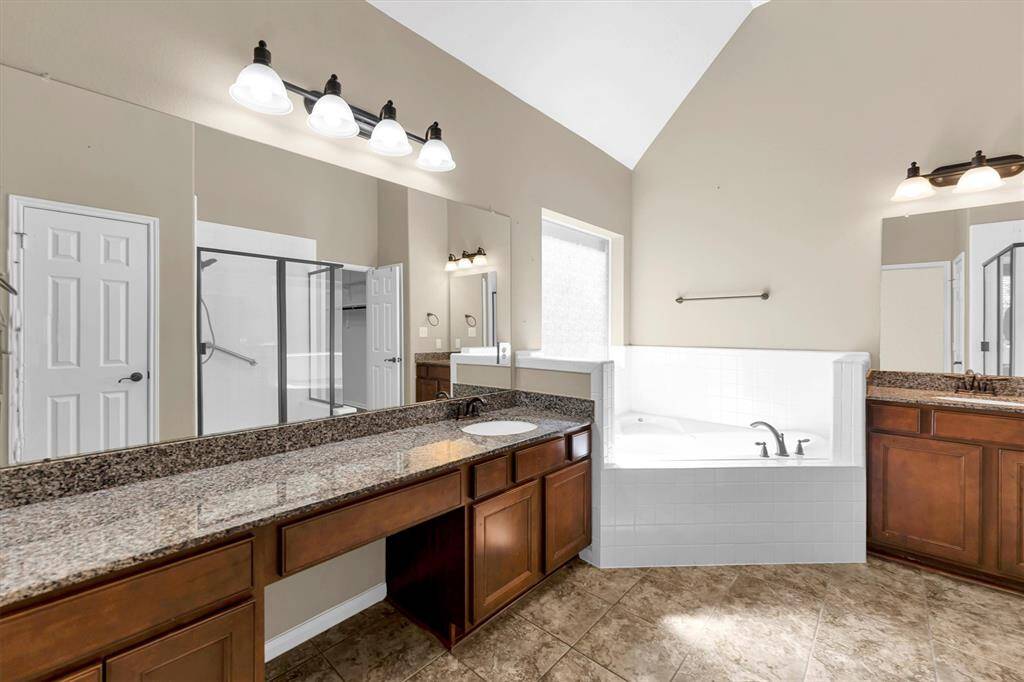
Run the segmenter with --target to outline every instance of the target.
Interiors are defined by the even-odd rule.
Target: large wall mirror
[[[883,221],[882,239],[880,345],[879,367],[884,370],[959,373],[970,371],[987,375],[1024,376],[1024,201],[892,218]]]
[[[1,464],[17,464],[162,441],[393,407],[415,401],[415,359],[418,353],[448,354],[469,346],[489,348],[509,339],[509,218],[491,211],[468,206],[125,103],[4,68],[2,189],[9,216],[4,246],[17,296],[7,296]]]

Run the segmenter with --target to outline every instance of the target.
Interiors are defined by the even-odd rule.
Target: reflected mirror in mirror
[[[882,370],[961,373],[970,370],[979,374],[1006,376],[1024,376],[1024,201],[893,218],[883,220],[879,365]]]
[[[416,402],[416,358],[426,352],[443,363],[463,346],[494,346],[509,339],[508,264],[510,225],[508,218],[102,96],[6,70],[3,113],[7,133],[0,142],[4,163],[3,194],[16,238],[5,243],[17,296],[4,296],[9,356],[2,387],[5,408],[0,423],[0,465],[23,463],[196,436],[355,413]],[[475,309],[461,312],[457,326],[448,311],[455,280],[475,283]],[[486,256],[451,278],[445,268],[448,254],[475,253],[482,247]],[[477,319],[475,337],[467,331],[465,314]],[[36,145],[14,144],[17,139],[36,139]],[[50,114],[40,122],[40,106]]]
[[[492,271],[465,275],[453,273],[450,282],[450,311],[451,323],[450,336],[454,349],[485,346],[490,347],[495,346],[495,310],[497,299],[497,272]]]

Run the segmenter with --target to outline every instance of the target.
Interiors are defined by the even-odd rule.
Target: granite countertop
[[[1020,414],[1024,414],[1024,398],[1017,396],[999,396],[958,393],[932,389],[867,386],[867,399],[903,403],[910,403],[941,407],[990,412],[994,411]],[[964,402],[965,398],[985,400],[990,402],[983,403]],[[956,398],[959,400],[945,400],[941,398]]]
[[[417,360],[415,364],[420,365],[450,367],[450,360]]]
[[[531,407],[517,407],[485,413],[480,418],[460,421],[449,420],[343,441],[12,508],[0,511],[0,607],[13,603],[301,513],[332,505],[370,492],[455,468],[460,464],[531,443],[586,425],[586,421]],[[490,437],[470,436],[459,429],[470,422],[517,418],[538,424],[538,429],[524,434]]]

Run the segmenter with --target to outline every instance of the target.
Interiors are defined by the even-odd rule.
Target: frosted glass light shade
[[[370,148],[375,152],[382,155],[398,157],[410,154],[412,149],[404,129],[395,119],[383,118],[373,129],[369,142]]]
[[[894,202],[915,200],[930,197],[936,194],[935,189],[927,179],[919,176],[905,178],[898,186],[895,192],[891,198]]]
[[[996,188],[1005,184],[1005,182],[996,170],[989,165],[972,167],[962,175],[954,189],[954,193],[968,193],[982,191]]]
[[[269,66],[259,63],[252,63],[243,68],[236,80],[229,88],[229,93],[234,101],[252,110],[265,114],[282,115],[290,113],[293,108],[292,102],[288,97],[283,82],[276,72]]]
[[[464,256],[458,260],[458,269],[468,269],[472,267],[474,263],[466,256]]]
[[[355,120],[350,107],[341,96],[326,93],[317,100],[307,120],[308,126],[317,133],[332,138],[348,138],[355,137],[359,132],[359,127]]]
[[[453,254],[449,254],[449,258],[446,262],[444,269],[447,272],[456,271],[459,267],[459,265]]]
[[[428,139],[421,149],[418,157],[416,163],[418,167],[424,170],[434,172],[445,172],[453,170],[456,166],[449,149],[445,143],[440,139]]]

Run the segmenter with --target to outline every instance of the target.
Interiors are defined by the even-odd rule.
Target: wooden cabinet
[[[999,547],[998,564],[1000,571],[1013,576],[1024,578],[1024,452],[1004,449],[998,452],[998,471],[997,476],[998,498],[998,543]]]
[[[150,642],[108,659],[105,666],[105,682],[179,682],[185,680],[200,680],[214,682],[252,682],[255,676],[255,606],[251,602],[170,633]]]
[[[564,438],[558,438],[518,451],[514,455],[514,482],[520,482],[529,479],[563,465],[567,464],[566,443]]]
[[[490,499],[474,504],[472,508],[472,594],[472,620],[478,623],[542,578],[541,555],[542,510],[540,481],[534,480]]]
[[[545,572],[550,573],[588,546],[591,540],[590,508],[591,504],[590,461],[585,460],[544,477],[545,559]]]
[[[936,557],[967,564],[977,564],[980,559],[982,450],[979,446],[900,436],[871,434],[869,447],[871,506],[869,517],[869,535],[872,540],[910,549]]]
[[[451,393],[450,366],[422,363],[417,363],[416,370],[416,401],[420,402],[434,400],[439,392],[443,391],[449,394]]]
[[[940,407],[926,404],[896,404],[868,401],[868,548],[875,552],[905,558],[948,571],[1018,589],[1024,588],[1024,449],[1024,415]]]
[[[96,663],[87,667],[65,675],[58,678],[54,682],[103,682],[103,667],[102,663]]]

